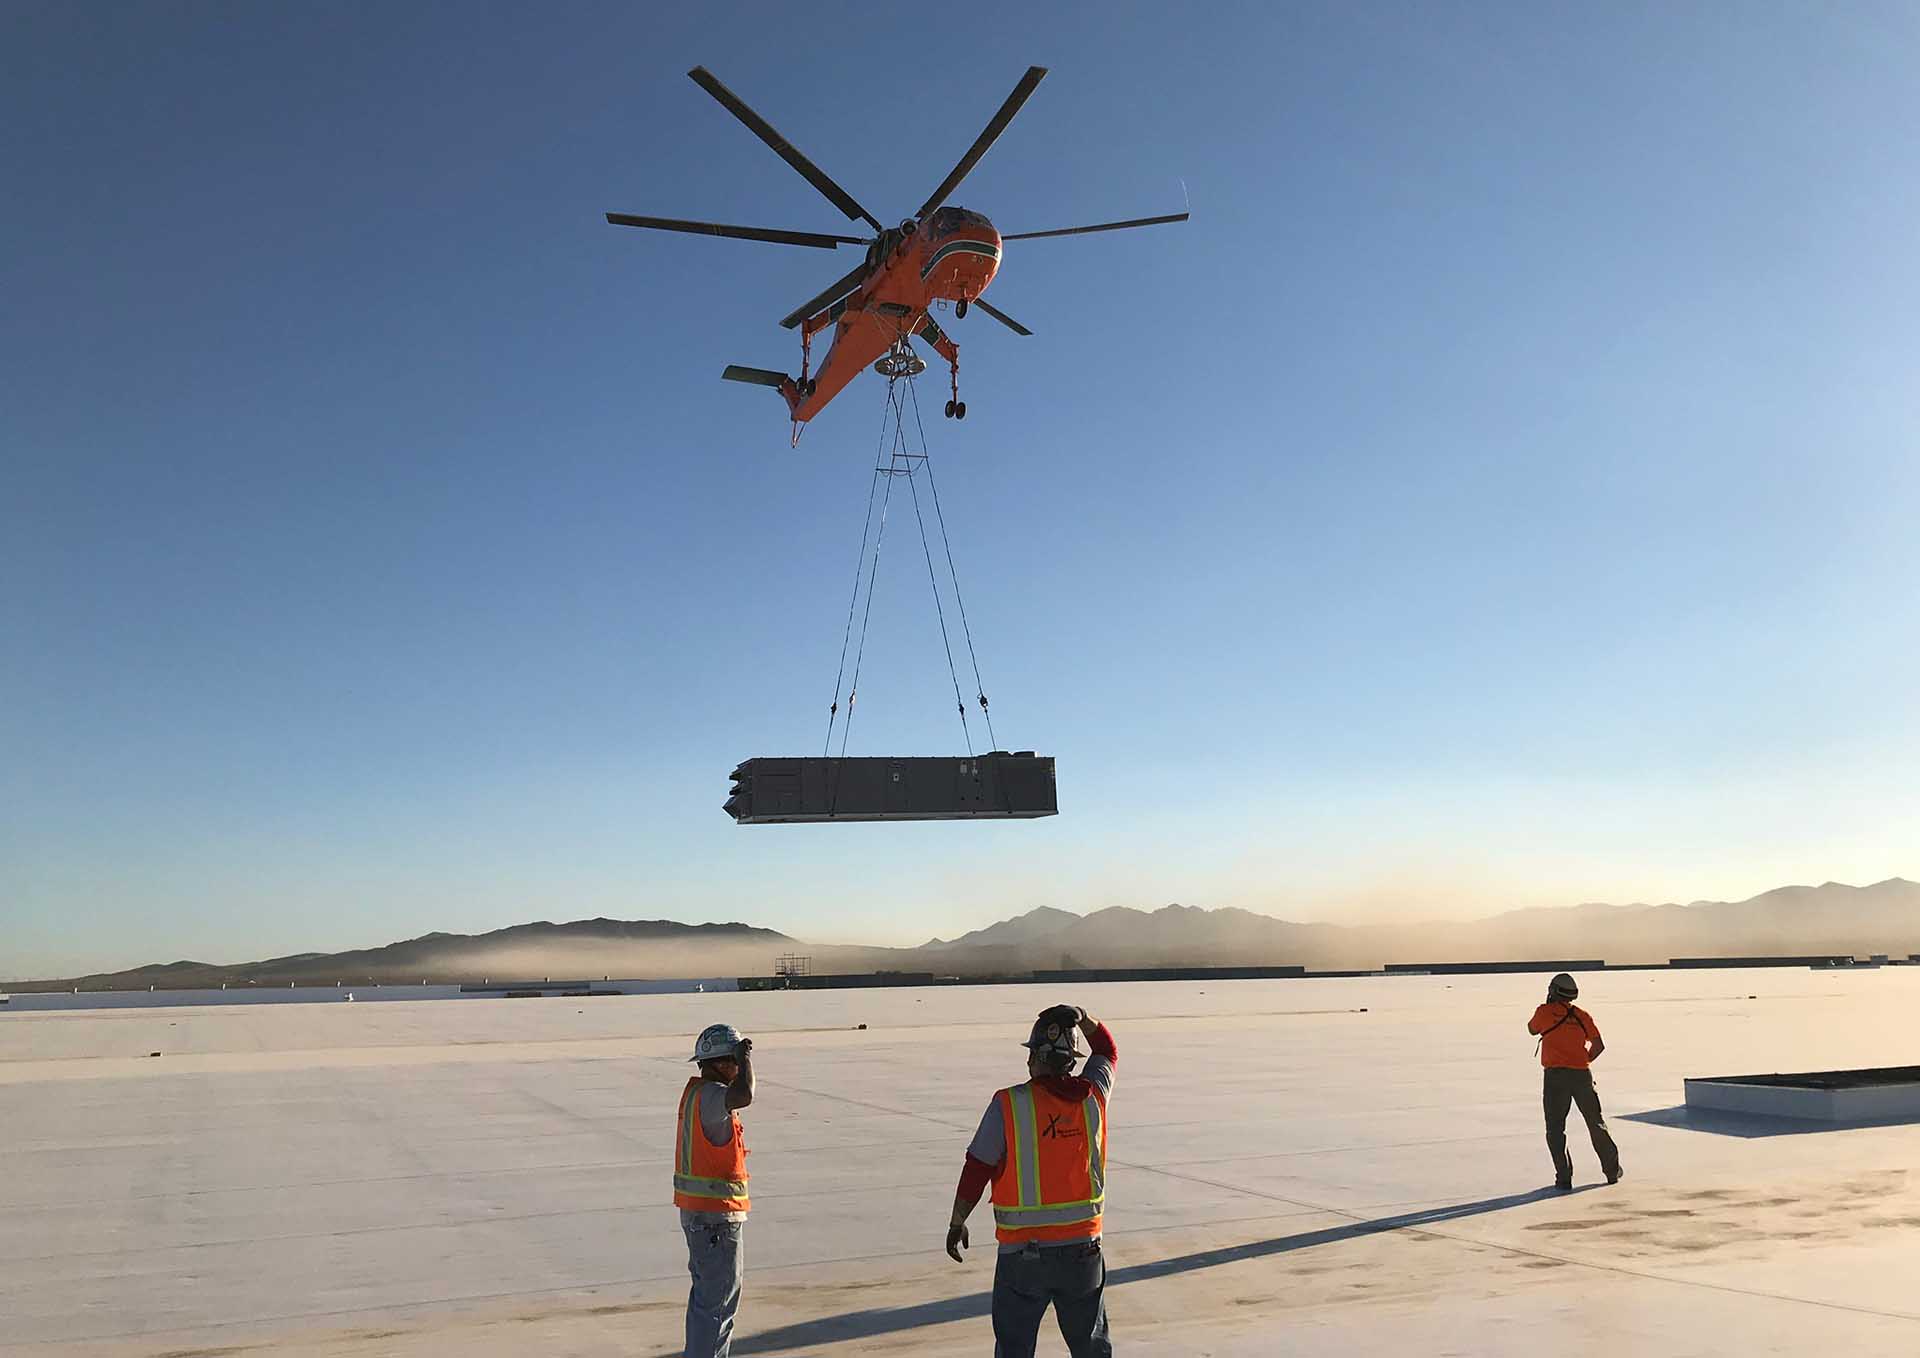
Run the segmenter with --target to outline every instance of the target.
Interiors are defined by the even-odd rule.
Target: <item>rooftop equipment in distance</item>
[[[1054,758],[1029,751],[991,753],[958,757],[886,757],[752,758],[732,771],[733,789],[723,809],[739,824],[756,824],[1036,818],[1058,814]]]

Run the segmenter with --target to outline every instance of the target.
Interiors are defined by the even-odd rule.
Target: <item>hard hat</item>
[[[1577,998],[1579,992],[1577,983],[1571,975],[1563,972],[1553,976],[1549,986],[1549,997],[1554,1000],[1571,1001]]]
[[[1036,1020],[1029,1037],[1023,1044],[1032,1054],[1048,1064],[1069,1070],[1081,1055],[1074,1040],[1076,1029],[1071,1022],[1062,1022],[1060,1014],[1050,1011]]]
[[[743,1038],[742,1034],[732,1025],[722,1023],[709,1026],[700,1033],[696,1041],[692,1061],[701,1062],[736,1055]]]

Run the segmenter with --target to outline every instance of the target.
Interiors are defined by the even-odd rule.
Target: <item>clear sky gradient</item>
[[[1790,881],[1869,880],[1920,870],[1920,457],[1920,157],[1920,15],[1910,5],[1311,5],[1008,7],[91,5],[9,3],[0,21],[0,977],[194,957],[217,961],[589,915],[751,921],[817,940],[921,942],[1038,905],[1239,905],[1305,919],[1449,916],[1587,900],[1734,898]],[[797,344],[776,320],[854,261],[824,252],[609,228],[607,209],[844,232],[845,220],[683,74],[703,62],[887,221],[908,213],[943,176],[1030,62],[1053,72],[955,199],[1011,232],[1178,210],[1191,190],[1190,225],[1010,245],[989,298],[1036,331],[1024,340],[978,315],[955,323],[970,418],[927,428],[1001,743],[1059,757],[1060,817],[1012,824],[736,828],[719,810],[737,759],[820,749],[884,395],[879,377],[856,382],[791,450],[777,398],[717,380],[726,362],[797,369]],[[894,520],[850,752],[932,754],[962,748],[917,542]]]

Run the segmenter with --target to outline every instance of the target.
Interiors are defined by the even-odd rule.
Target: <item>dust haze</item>
[[[522,925],[477,936],[434,934],[378,948],[335,954],[312,953],[235,965],[187,961],[35,985],[92,988],[192,988],[234,984],[389,984],[741,977],[769,975],[781,954],[804,954],[816,974],[905,972],[964,977],[1018,975],[1037,970],[1132,967],[1301,965],[1313,969],[1377,969],[1388,964],[1536,960],[1592,960],[1613,963],[1660,963],[1679,957],[1920,954],[1920,884],[1894,877],[1862,888],[1838,883],[1780,888],[1744,901],[1649,905],[1587,905],[1515,911],[1472,922],[1338,924],[1291,921],[1242,909],[1169,905],[1154,910],[1114,907],[1083,915],[1043,906],[957,938],[903,949],[808,942],[753,925],[597,920]]]

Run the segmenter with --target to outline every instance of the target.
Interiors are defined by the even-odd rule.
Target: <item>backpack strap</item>
[[[1566,1003],[1565,1008],[1566,1012],[1552,1025],[1537,1036],[1535,1055],[1538,1055],[1543,1045],[1545,1036],[1550,1034],[1571,1019],[1591,1041],[1591,1036],[1585,1026],[1584,1021],[1579,1018],[1572,1003]]]

